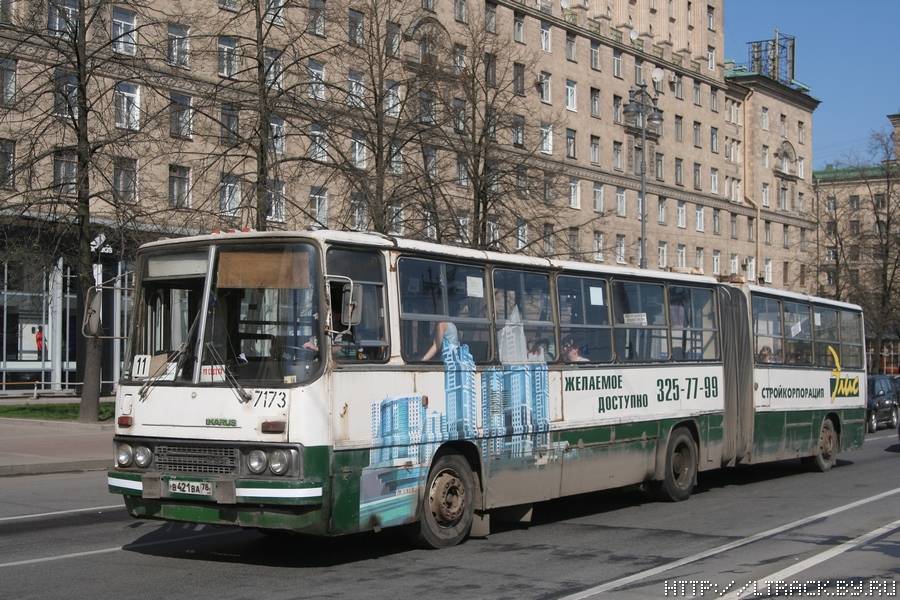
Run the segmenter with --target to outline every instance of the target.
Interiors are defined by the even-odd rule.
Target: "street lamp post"
[[[657,107],[657,97],[647,92],[647,83],[641,82],[629,91],[629,101],[624,108],[625,115],[637,120],[641,134],[640,181],[641,240],[640,245],[640,260],[639,265],[641,269],[647,269],[646,242],[646,221],[647,217],[646,198],[646,131],[648,123],[657,128],[662,122],[662,114]],[[661,69],[657,68],[653,72],[652,78],[654,82],[661,81],[663,74]]]

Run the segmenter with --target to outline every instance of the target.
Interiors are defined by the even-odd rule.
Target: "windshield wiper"
[[[237,394],[239,402],[244,403],[249,402],[252,398],[251,394],[242,386],[233,374],[221,355],[215,348],[211,341],[205,344],[213,360],[222,365],[225,378],[231,389]]]
[[[190,346],[190,342],[196,327],[199,321],[200,314],[199,310],[188,330],[184,341],[172,357],[171,360],[166,360],[157,371],[153,373],[141,387],[138,393],[140,400],[144,401],[152,388],[165,376],[168,370],[168,365],[174,362],[176,376],[184,357],[187,356],[187,351]]]

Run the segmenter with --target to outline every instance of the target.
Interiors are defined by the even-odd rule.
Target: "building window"
[[[763,207],[768,208],[770,205],[770,188],[769,183],[762,183],[761,202]]]
[[[136,84],[125,82],[116,83],[114,96],[115,102],[115,119],[116,127],[123,129],[138,130],[140,125],[140,87]]]
[[[172,93],[170,97],[170,135],[174,137],[185,138],[190,138],[192,134],[192,97],[187,95]]]
[[[600,118],[600,93],[599,89],[595,88],[590,88],[590,108],[592,117]]]
[[[597,136],[590,136],[590,160],[592,164],[600,164],[600,138]]]
[[[388,21],[386,30],[385,55],[389,57],[395,57],[399,55],[401,41],[402,35],[400,26],[398,23]]]
[[[622,142],[613,142],[613,165],[614,169],[618,170],[622,170],[623,167],[622,162]]]
[[[77,158],[75,152],[71,151],[55,151],[54,158],[53,184],[60,195],[75,196],[77,189]]]
[[[600,43],[592,39],[591,44],[590,58],[591,68],[594,70],[600,70],[601,66]]]
[[[619,123],[623,123],[623,112],[622,97],[615,95],[613,97],[613,110],[614,122]]]
[[[512,144],[518,147],[523,147],[525,143],[525,117],[521,115],[516,115],[513,117],[512,128]]]
[[[16,88],[16,83],[17,61],[10,59],[2,59],[0,62],[0,103],[5,106],[10,106],[15,102]]]
[[[233,105],[223,105],[221,111],[221,138],[223,143],[231,145],[237,143],[239,134],[239,111],[237,107]]]
[[[576,35],[567,32],[566,39],[566,57],[568,61],[575,62],[577,57],[576,50]]]
[[[705,209],[701,206],[697,206],[695,209],[695,227],[697,232],[705,232]]]
[[[769,113],[767,107],[763,106],[761,109],[761,129],[768,131],[769,129]]]
[[[613,75],[618,78],[622,78],[622,52],[619,50],[613,50]]]
[[[241,187],[239,177],[232,174],[223,174],[219,186],[219,211],[225,215],[235,216],[241,204]]]
[[[553,225],[546,222],[543,226],[543,252],[545,256],[552,256],[555,251],[554,246]]]
[[[716,236],[721,234],[721,226],[720,209],[713,209],[713,232]]]
[[[683,117],[679,115],[676,115],[674,120],[675,136],[677,142],[683,142]]]
[[[496,69],[496,58],[494,54],[490,53],[484,53],[485,75],[485,81],[488,86],[492,88],[497,88]]]
[[[312,219],[311,227],[314,229],[322,229],[328,227],[328,193],[327,188],[318,186],[310,187],[309,202],[309,208]]]
[[[710,193],[717,194],[719,193],[718,178],[718,168],[710,168]]]
[[[364,107],[364,99],[363,74],[357,71],[351,70],[348,72],[347,87],[347,95],[346,102],[348,106],[359,108]]]
[[[679,200],[676,207],[676,223],[678,228],[686,228],[686,202]]]
[[[693,84],[693,103],[696,105],[702,105],[701,84],[696,80]]]
[[[388,117],[397,118],[400,116],[401,105],[399,84],[395,81],[387,80],[385,83],[384,106],[385,113]]]
[[[264,52],[264,59],[265,77],[267,86],[272,89],[281,90],[283,83],[283,67],[281,59],[281,51],[274,49],[266,48]]]
[[[513,89],[515,94],[521,96],[525,96],[525,65],[520,63],[513,63]]]
[[[356,131],[352,133],[351,140],[351,161],[354,168],[361,170],[365,170],[367,167],[367,144],[364,132]]]
[[[114,52],[131,56],[135,56],[136,50],[137,35],[136,28],[136,13],[115,6],[112,11],[112,21],[111,30],[112,48]]]
[[[616,191],[616,212],[617,216],[626,217],[627,211],[626,192],[624,188],[618,187]]]
[[[704,248],[698,246],[695,251],[695,267],[700,273],[704,273],[705,261],[705,255]]]
[[[667,241],[659,241],[657,251],[657,267],[660,269],[666,269],[668,265],[667,264]]]
[[[783,224],[782,228],[783,230],[783,248],[788,249],[790,246],[790,236],[789,229],[790,231],[789,225]]]
[[[175,165],[169,164],[169,197],[170,205],[175,208],[188,208],[191,206],[190,197],[190,168],[185,166]]]
[[[737,275],[739,270],[739,255],[732,253],[730,256],[730,275]]]
[[[702,190],[702,168],[700,163],[693,163],[693,182],[695,190]]]
[[[658,197],[658,223],[662,225],[666,225],[667,200],[663,197]]]
[[[767,257],[764,261],[764,279],[765,283],[773,283],[773,276],[772,259]]]
[[[605,209],[604,204],[605,204],[604,195],[604,188],[603,184],[594,181],[593,186],[593,210],[599,213],[603,213]]]
[[[541,123],[541,138],[540,151],[545,154],[552,154],[553,150],[553,125],[550,123]]]
[[[328,160],[328,155],[327,138],[324,130],[321,125],[315,123],[310,125],[309,138],[310,136],[309,157],[312,161],[325,162]]]
[[[576,159],[576,131],[572,129],[566,129],[566,158]]]
[[[805,159],[801,157],[797,159],[797,174],[798,178],[803,179],[805,178]]]
[[[683,76],[679,74],[676,74],[675,79],[675,95],[676,99],[683,100]]]
[[[656,179],[662,181],[664,178],[664,154],[657,152],[655,154],[655,175]]]
[[[708,46],[707,51],[707,56],[708,70],[713,71],[716,69],[716,50],[713,46]]]
[[[549,53],[552,51],[551,44],[551,26],[549,22],[545,21],[540,21],[540,31],[541,47],[543,51]]]
[[[623,265],[626,261],[625,252],[625,236],[621,234],[617,234],[616,239],[616,262]]]
[[[485,30],[490,33],[496,33],[497,5],[491,2],[486,2],[485,7],[484,20]]]
[[[634,74],[635,84],[639,85],[644,83],[643,68],[643,62],[639,59],[635,58],[634,65]]]
[[[551,74],[547,72],[541,72],[539,77],[540,85],[540,98],[542,102],[549,104],[551,103]]]
[[[580,209],[580,183],[578,178],[570,177],[569,182],[569,207],[575,209]]]
[[[14,173],[15,167],[15,141],[7,139],[0,139],[0,187],[10,189],[15,188],[15,177]]]
[[[517,218],[516,227],[516,249],[524,249],[528,243],[527,221],[521,218]]]
[[[713,153],[718,153],[718,129],[715,127],[710,127],[710,148]]]
[[[325,100],[325,64],[315,59],[309,58],[307,65],[307,71],[309,79],[308,88],[308,97],[315,100]]]
[[[272,221],[283,222],[285,219],[285,183],[277,179],[267,180],[267,187],[266,202],[268,209],[266,214],[266,218]]]
[[[721,272],[721,254],[719,250],[714,250],[712,256],[712,275],[719,275]]]
[[[676,185],[684,185],[683,180],[683,160],[679,158],[675,158],[675,181]]]
[[[798,121],[798,140],[799,144],[805,144],[806,136],[805,129],[805,125],[803,121]]]
[[[710,109],[714,112],[718,112],[719,108],[718,103],[718,90],[714,87],[710,87]]]
[[[787,137],[787,119],[785,114],[781,114],[779,118],[779,129],[781,137]]]
[[[285,150],[286,135],[284,119],[273,114],[270,118],[270,147],[275,154],[284,154]],[[322,138],[324,141],[324,133]]]
[[[308,19],[308,31],[313,34],[319,36],[325,36],[325,5],[324,0],[309,0]]]
[[[683,244],[678,244],[676,250],[676,267],[678,268],[685,269],[687,265],[686,264],[686,246]]]
[[[570,111],[577,111],[576,82],[572,80],[566,80],[566,109]]]
[[[454,8],[454,17],[456,21],[463,23],[467,23],[468,19],[468,15],[467,0],[454,0],[453,4]]]
[[[189,68],[190,62],[189,27],[179,24],[169,24],[167,35],[167,61],[170,65],[183,68]]]
[[[514,41],[521,43],[525,43],[525,18],[523,14],[516,12],[514,15]]]
[[[218,39],[218,73],[221,77],[230,78],[235,77],[238,67],[236,44],[235,38],[228,36],[220,36]]]
[[[604,262],[604,255],[603,251],[604,243],[604,236],[602,232],[598,231],[593,231],[593,257],[595,261],[600,262]]]
[[[698,148],[702,147],[701,132],[701,123],[696,121],[693,124],[693,145]]]
[[[771,221],[766,220],[764,223],[764,241],[766,245],[771,245],[772,241],[772,232]]]

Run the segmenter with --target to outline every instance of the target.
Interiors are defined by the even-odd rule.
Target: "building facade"
[[[560,0],[302,0],[226,0],[87,3],[79,0],[2,4],[2,105],[0,109],[0,164],[7,209],[38,219],[48,217],[48,206],[71,207],[88,172],[92,220],[113,230],[206,231],[220,227],[368,229],[453,243],[487,245],[503,250],[638,266],[643,246],[649,267],[762,280],[775,286],[804,290],[813,284],[805,257],[816,229],[808,168],[812,163],[812,114],[818,102],[792,77],[751,56],[744,68],[724,60],[724,0]],[[24,313],[16,305],[17,284],[7,277],[4,289],[4,372],[18,369],[18,380],[58,381],[56,371],[35,362],[31,326],[73,337],[75,316],[48,308]],[[641,147],[640,127],[627,112],[631,92],[644,83],[662,117],[660,127],[648,125],[646,147]],[[66,256],[45,269],[41,307],[60,295],[52,268],[68,268]],[[77,153],[80,134],[98,150],[85,160]],[[646,200],[640,200],[642,155],[645,159]],[[69,55],[88,57],[86,74]],[[56,357],[64,372],[70,359]]]

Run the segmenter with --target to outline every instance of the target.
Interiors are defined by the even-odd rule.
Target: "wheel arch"
[[[841,437],[842,433],[842,426],[840,416],[837,412],[833,411],[829,411],[823,418],[820,424],[820,432],[822,427],[824,424],[825,420],[830,420],[834,426],[835,432],[838,437],[838,443],[840,444]]]
[[[459,440],[444,442],[435,452],[433,456],[429,467],[429,471],[440,457],[444,455],[453,453],[460,454],[467,462],[472,470],[475,480],[475,490],[476,494],[475,505],[476,509],[482,509],[484,495],[483,491],[484,483],[480,453],[476,444],[470,441]]]

